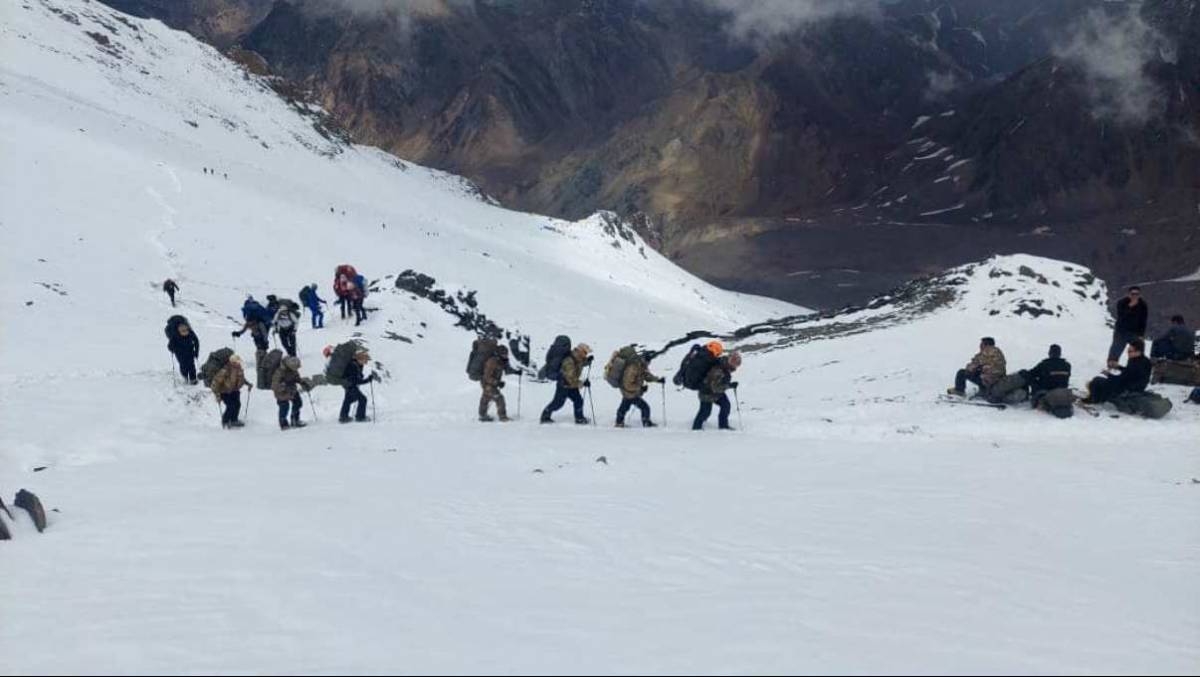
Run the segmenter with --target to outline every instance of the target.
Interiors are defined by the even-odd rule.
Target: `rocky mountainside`
[[[1158,280],[1191,273],[1200,255],[1195,229],[1200,201],[1200,75],[1196,0],[1105,1],[1101,0],[901,0],[869,10],[869,3],[845,2],[846,11],[805,12],[813,3],[792,3],[768,15],[725,0],[523,0],[426,0],[404,3],[309,0],[107,0],[120,9],[157,17],[227,50],[322,106],[358,141],[382,147],[415,161],[467,176],[508,206],[575,218],[606,208],[637,218],[651,243],[709,279],[818,306],[860,301],[909,277],[1002,251],[1027,251],[1082,260],[1117,283]],[[1162,291],[1183,299],[1195,289]]]

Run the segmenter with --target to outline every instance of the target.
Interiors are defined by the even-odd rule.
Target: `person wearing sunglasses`
[[[1119,364],[1119,358],[1129,344],[1135,339],[1141,339],[1145,336],[1148,314],[1147,304],[1141,297],[1141,289],[1137,286],[1133,286],[1128,289],[1127,296],[1119,300],[1116,305],[1116,322],[1113,333],[1113,340],[1109,350],[1107,363],[1109,368],[1116,368]]]

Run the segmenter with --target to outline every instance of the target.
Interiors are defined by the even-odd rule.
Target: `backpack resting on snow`
[[[1200,386],[1200,360],[1163,360],[1155,363],[1152,373],[1152,382],[1180,385]]]
[[[1019,372],[1005,376],[990,387],[986,392],[986,399],[993,404],[1005,404],[1014,405],[1027,401],[1029,397],[1029,391],[1026,379]]]
[[[471,351],[469,355],[466,371],[470,380],[478,382],[482,381],[485,364],[489,358],[496,354],[498,348],[498,344],[494,339],[488,338],[483,338],[473,341]]]
[[[545,363],[538,373],[539,378],[545,380],[558,380],[561,375],[561,363],[571,353],[572,347],[571,340],[568,336],[559,335],[548,349],[546,354]]]
[[[1075,396],[1069,388],[1057,388],[1046,392],[1041,398],[1039,402],[1040,407],[1058,418],[1063,419],[1072,417],[1074,413],[1074,406]]]
[[[677,371],[672,380],[675,385],[691,390],[700,390],[707,374],[718,362],[718,358],[714,357],[708,349],[699,344],[694,344],[683,358]]]
[[[206,387],[210,387],[213,379],[219,370],[225,367],[235,352],[229,348],[223,348],[216,351],[211,352],[202,366],[200,367],[198,375]]]
[[[1171,410],[1173,406],[1170,400],[1156,393],[1145,391],[1147,392],[1123,393],[1111,401],[1122,413],[1141,416],[1150,419],[1160,419],[1166,416]]]
[[[262,390],[266,390],[271,388],[271,384],[274,374],[282,364],[283,356],[283,352],[278,349],[273,349],[261,360],[259,360],[256,366],[257,370],[257,387]]]
[[[333,351],[326,366],[324,382],[330,385],[337,385],[342,386],[346,385],[344,378],[345,370],[356,353],[361,347],[356,341],[348,341],[337,346]]]
[[[632,346],[627,346],[613,353],[604,370],[604,377],[606,382],[611,386],[618,389],[622,388],[622,382],[626,370],[637,356],[636,349]]]

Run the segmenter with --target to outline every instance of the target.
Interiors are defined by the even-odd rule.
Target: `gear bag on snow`
[[[604,370],[604,377],[607,383],[611,386],[618,389],[622,388],[623,378],[626,370],[637,356],[636,350],[632,346],[628,346],[613,353]]]
[[[706,347],[699,344],[694,344],[682,360],[679,367],[672,380],[675,385],[691,390],[700,390],[707,374],[718,361]]]
[[[184,316],[180,315],[173,315],[168,320],[164,331],[168,340],[172,340],[178,336],[178,327],[181,325],[188,325],[190,328],[190,324]]]
[[[494,339],[488,338],[484,338],[473,341],[471,350],[466,368],[466,372],[471,380],[477,382],[482,381],[485,365],[488,359],[495,355],[498,348],[498,344]]]
[[[1039,406],[1058,418],[1063,419],[1072,417],[1074,413],[1074,406],[1075,396],[1069,388],[1057,388],[1046,392],[1039,400]]]
[[[1019,373],[1004,376],[987,390],[986,399],[993,404],[1006,404],[1013,405],[1028,401],[1029,393],[1026,379]]]
[[[538,378],[546,380],[558,380],[561,375],[561,363],[571,353],[572,347],[571,339],[567,336],[559,335],[547,351],[544,366],[538,371]]]
[[[325,384],[342,386],[346,385],[344,375],[347,367],[357,351],[361,349],[360,345],[354,341],[349,341],[338,345],[333,351],[325,368]]]
[[[1111,401],[1117,409],[1123,413],[1140,416],[1150,419],[1160,419],[1166,416],[1171,410],[1173,405],[1170,400],[1156,393],[1146,391],[1135,393],[1124,393]]]
[[[261,390],[267,390],[271,388],[273,378],[274,374],[282,364],[283,356],[283,352],[279,349],[274,349],[264,355],[266,356],[256,363],[257,387]]]
[[[1152,375],[1152,382],[1180,385],[1200,386],[1200,360],[1164,360],[1156,363],[1153,368]]]
[[[225,367],[235,352],[229,348],[223,348],[218,350],[211,352],[206,360],[199,370],[199,376],[207,388],[211,387],[212,381],[218,371]]]

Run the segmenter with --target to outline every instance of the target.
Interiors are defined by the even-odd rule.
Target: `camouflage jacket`
[[[277,401],[292,401],[299,393],[299,386],[309,391],[312,387],[311,381],[302,377],[298,371],[281,364],[272,377],[271,389]]]
[[[582,387],[583,367],[587,356],[575,348],[570,355],[563,359],[560,369],[560,381],[565,388],[572,389],[578,389]]]
[[[243,367],[230,363],[218,371],[213,378],[211,384],[211,390],[218,395],[230,394],[239,390],[248,384],[245,378]]]
[[[481,380],[481,386],[486,390],[493,389],[498,389],[502,383],[503,379],[508,367],[508,360],[494,355],[487,359],[485,363]]]
[[[732,380],[731,371],[726,360],[723,358],[710,369],[703,381],[699,394],[702,401],[712,403],[717,402],[729,387]]]
[[[994,346],[986,346],[979,353],[975,355],[965,368],[969,372],[979,370],[983,387],[989,387],[993,385],[1006,375],[1006,360],[1002,351]]]
[[[642,396],[644,389],[644,385],[648,382],[660,382],[664,380],[650,372],[648,364],[643,359],[639,358],[630,361],[627,365],[621,380],[621,393],[624,399],[632,399]]]

